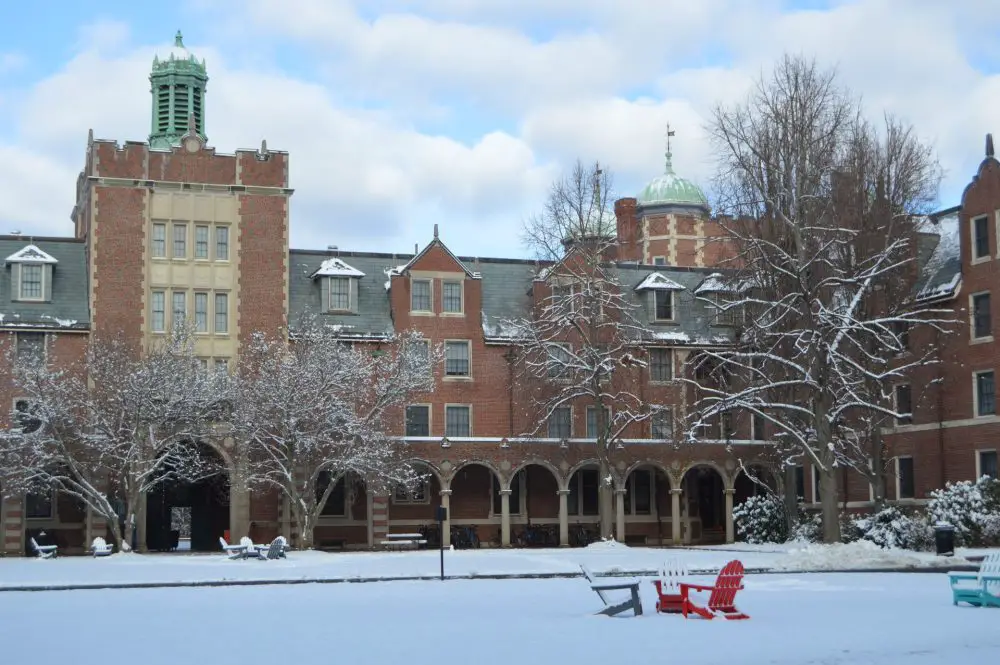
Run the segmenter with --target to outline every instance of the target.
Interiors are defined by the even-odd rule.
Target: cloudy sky
[[[523,218],[540,207],[549,184],[577,158],[602,161],[615,173],[616,194],[630,197],[662,170],[664,125],[675,127],[674,162],[680,174],[704,183],[713,171],[713,158],[703,140],[705,119],[713,103],[740,100],[750,82],[784,52],[804,53],[838,69],[842,82],[857,91],[873,117],[888,109],[908,119],[937,150],[946,174],[939,205],[954,206],[983,154],[984,133],[1000,128],[1000,0],[208,0],[180,0],[162,5],[122,0],[76,0],[53,11],[49,3],[24,3],[5,15],[4,41],[0,44],[0,234],[15,229],[35,235],[66,235],[88,128],[99,138],[143,141],[149,133],[149,67],[155,51],[168,48],[178,27],[190,49],[209,64],[206,133],[220,153],[267,144],[291,152],[292,246],[404,252],[429,241],[434,223],[457,254],[526,256],[519,238]]]

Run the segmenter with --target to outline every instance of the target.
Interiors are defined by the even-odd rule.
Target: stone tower
[[[208,78],[204,58],[200,61],[184,47],[182,33],[178,31],[172,48],[165,58],[154,57],[150,78],[152,99],[151,132],[149,136],[150,148],[158,150],[166,150],[180,145],[183,136],[188,132],[192,117],[195,130],[203,145],[207,140],[205,129],[205,95]]]

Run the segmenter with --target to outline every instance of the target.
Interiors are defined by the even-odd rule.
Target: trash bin
[[[942,556],[954,556],[954,538],[955,527],[947,523],[939,522],[934,527],[936,554]]]

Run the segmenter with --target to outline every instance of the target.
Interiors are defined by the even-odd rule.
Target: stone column
[[[510,547],[510,509],[509,500],[512,490],[510,489],[500,489],[501,503],[501,547]]]
[[[670,489],[671,501],[671,535],[672,545],[676,546],[681,543],[681,498],[683,491],[682,489]]]
[[[249,536],[250,514],[250,493],[246,484],[247,470],[247,461],[245,453],[241,451],[236,455],[235,468],[228,469],[230,485],[230,543],[238,542],[244,536]],[[226,448],[232,450],[234,446],[231,439],[227,439]]]
[[[389,530],[389,493],[374,496],[372,507],[372,520],[373,544],[376,548],[383,539],[384,541]]]
[[[625,489],[615,489],[616,501],[616,522],[615,533],[617,542],[625,543]]]
[[[570,490],[566,489],[562,489],[557,491],[559,499],[559,547],[569,547],[568,501],[568,497]]]
[[[450,502],[450,497],[453,490],[447,489],[440,490],[441,506],[446,510],[446,518],[441,525],[441,540],[442,546],[446,548],[450,547],[450,523],[451,519]]]
[[[374,495],[366,486],[366,511],[367,533],[367,542],[369,548],[374,548],[375,544],[374,535]]]
[[[24,507],[21,498],[12,497],[0,500],[0,554],[8,556],[22,556],[24,551]]]
[[[726,543],[731,543],[735,542],[735,534],[733,512],[733,508],[735,488],[727,488],[724,490],[725,498],[725,521]]]

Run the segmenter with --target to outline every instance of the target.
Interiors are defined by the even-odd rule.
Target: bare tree
[[[433,367],[441,361],[441,349],[432,349],[415,333],[400,334],[386,343],[388,350],[374,349],[371,344],[353,345],[339,337],[337,331],[307,316],[294,334],[291,343],[258,335],[242,358],[234,392],[234,430],[245,447],[245,467],[241,481],[251,487],[276,489],[288,500],[297,529],[299,547],[311,549],[318,519],[339,478],[360,478],[371,492],[399,485],[410,486],[421,478],[407,462],[404,442],[394,435],[403,405],[417,394],[434,391]]]
[[[801,57],[784,57],[770,77],[762,77],[745,102],[733,108],[717,107],[710,129],[720,163],[717,181],[721,211],[731,216],[722,222],[738,250],[738,269],[732,277],[731,297],[725,306],[741,310],[746,320],[735,347],[702,354],[712,381],[694,379],[697,395],[691,432],[720,413],[749,412],[769,423],[788,464],[804,458],[818,471],[824,541],[839,541],[837,469],[846,466],[877,471],[873,447],[856,445],[862,431],[872,432],[897,414],[890,398],[893,385],[930,358],[929,351],[900,357],[903,332],[922,326],[942,326],[944,315],[912,307],[915,260],[913,216],[926,211],[935,198],[941,174],[930,150],[919,142],[912,129],[889,117],[881,129],[864,121],[858,103],[836,83],[834,74]]]
[[[620,279],[614,260],[617,221],[609,206],[611,185],[609,175],[597,164],[588,169],[578,162],[570,175],[552,185],[544,212],[526,221],[525,241],[549,265],[536,277],[535,286],[543,295],[529,317],[506,323],[520,348],[523,373],[542,386],[534,398],[537,417],[532,434],[548,428],[550,422],[569,406],[594,407],[596,454],[600,466],[599,503],[601,534],[611,535],[613,517],[611,456],[629,425],[650,418],[650,406],[632,390],[635,379],[623,370],[646,365],[634,355],[638,342],[642,337],[642,326],[635,316],[638,308]]]
[[[60,492],[76,498],[108,522],[111,533],[120,550],[129,548],[129,527],[137,528],[140,550],[145,548],[145,518],[143,496],[161,484],[176,480],[195,481],[222,471],[214,455],[205,455],[197,442],[214,434],[217,388],[215,379],[201,369],[193,353],[193,339],[188,330],[178,329],[141,357],[135,347],[120,339],[93,341],[83,361],[67,368],[52,369],[40,358],[11,357],[14,388],[22,398],[13,416],[13,426],[2,433],[0,456],[6,488],[21,492]]]

